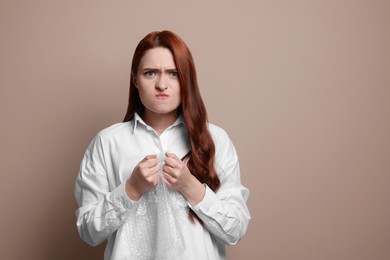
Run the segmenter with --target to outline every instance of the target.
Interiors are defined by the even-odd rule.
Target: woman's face
[[[178,78],[178,74],[172,53],[168,48],[158,47],[147,51],[141,59],[135,79],[135,84],[138,90],[141,101],[145,108],[144,113],[160,114],[173,114],[177,115],[177,110],[181,103],[180,90],[180,86]]]

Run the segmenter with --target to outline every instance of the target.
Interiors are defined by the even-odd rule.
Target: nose
[[[159,91],[161,92],[167,89],[169,84],[167,79],[163,76],[165,75],[160,75],[157,79],[156,81],[155,88]]]

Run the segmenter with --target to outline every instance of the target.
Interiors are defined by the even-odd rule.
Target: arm
[[[135,211],[137,203],[129,199],[125,190],[125,182],[110,192],[106,168],[104,162],[104,154],[100,138],[96,137],[89,146],[85,154],[80,167],[80,171],[76,181],[75,194],[79,207],[76,212],[77,222],[77,228],[81,238],[90,245],[97,245],[101,243],[117,230],[123,223],[130,212]]]
[[[208,187],[199,182],[189,171],[185,164],[173,154],[168,153],[163,167],[164,175],[164,180],[169,188],[179,191],[187,200],[191,208],[199,217],[204,223],[207,229],[213,234],[227,244],[235,244],[242,238],[246,231],[250,217],[246,202],[249,195],[248,189],[241,185],[239,165],[237,155],[234,147],[227,135],[224,131],[220,129],[215,139],[216,151],[215,164],[217,173],[221,183],[219,190],[215,193]]]
[[[190,205],[191,209],[195,212],[204,223],[208,230],[214,235],[227,244],[234,245],[243,237],[247,229],[249,223],[250,217],[249,211],[246,204],[250,191],[241,184],[238,158],[234,146],[224,131],[215,138],[216,152],[216,170],[221,182],[221,186],[215,194],[210,188],[206,186],[205,194],[201,202],[194,206]]]

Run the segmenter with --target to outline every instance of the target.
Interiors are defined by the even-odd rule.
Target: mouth
[[[164,93],[159,93],[155,95],[157,99],[164,100],[168,98],[170,96]]]

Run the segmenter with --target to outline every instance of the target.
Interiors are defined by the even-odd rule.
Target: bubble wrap
[[[173,259],[182,253],[185,249],[185,243],[181,231],[183,226],[188,218],[188,207],[185,198],[179,193],[168,188],[162,179],[162,171],[160,171],[160,182],[156,187],[143,195],[139,204],[136,214],[129,217],[124,224],[124,232],[127,234],[123,237],[125,245],[128,245],[127,251],[127,259],[148,260],[169,260]],[[163,163],[164,157],[160,155],[159,157],[160,167]]]

